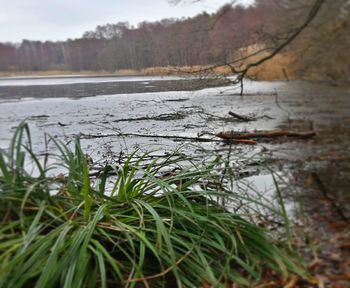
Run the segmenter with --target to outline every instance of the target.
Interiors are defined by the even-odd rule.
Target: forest
[[[47,41],[45,42],[24,40],[20,43],[0,43],[0,71],[14,72],[19,71],[45,71],[49,70],[78,71],[105,71],[112,72],[123,69],[132,69],[137,70],[150,67],[178,67],[230,63],[251,53],[262,52],[277,46],[294,31],[307,15],[309,6],[314,2],[309,0],[297,1],[258,0],[254,6],[225,5],[212,15],[204,12],[192,18],[166,19],[156,22],[142,22],[135,27],[126,22],[120,22],[97,26],[95,30],[85,32],[81,38],[58,42]],[[350,70],[349,58],[345,57],[350,40],[349,25],[350,6],[347,0],[326,1],[315,21],[275,60],[279,70],[275,74],[273,66],[268,69],[270,73],[259,73],[258,78],[271,80],[289,77],[295,78],[339,80],[345,79]],[[281,65],[285,72],[281,74]]]

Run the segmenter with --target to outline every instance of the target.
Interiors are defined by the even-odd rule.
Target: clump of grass
[[[210,176],[212,165],[188,169],[174,176],[163,179],[157,177],[158,170],[174,160],[153,161],[145,167],[140,164],[142,157],[131,165],[132,154],[123,165],[114,167],[107,165],[96,179],[89,177],[89,165],[77,139],[74,150],[52,138],[61,154],[55,164],[47,165],[48,157],[38,158],[32,151],[28,126],[23,122],[15,133],[9,149],[0,153],[0,287],[141,287],[197,287],[208,284],[218,287],[233,283],[248,286],[258,282],[266,269],[273,270],[284,277],[291,273],[304,273],[290,257],[268,236],[267,232],[246,220],[241,216],[228,211],[217,203],[217,197],[233,197],[223,192],[195,189],[197,183]],[[67,177],[48,177],[50,169],[60,166]],[[36,170],[30,174],[25,168],[25,162],[30,159]],[[107,183],[113,179],[112,189],[107,189]],[[116,174],[114,178],[109,177],[111,170]]]

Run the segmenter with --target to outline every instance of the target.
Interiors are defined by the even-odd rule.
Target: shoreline
[[[88,70],[75,71],[67,70],[57,70],[35,71],[17,71],[13,72],[5,71],[0,71],[0,78],[5,78],[32,77],[30,78],[39,77],[94,77],[108,77],[149,76],[174,76],[187,75],[190,73],[197,73],[195,72],[206,67],[201,66],[190,66],[188,67],[153,67],[141,69],[123,69],[111,72],[111,71],[100,70],[96,71]]]
[[[123,69],[112,72],[103,70],[96,71],[88,70],[77,71],[63,70],[31,71],[22,71],[10,72],[0,71],[0,81],[3,80],[40,79],[63,78],[81,78],[126,77],[157,77],[176,76],[180,77],[193,76],[220,76],[225,77],[232,76],[232,73],[224,66],[216,68],[212,71],[208,73],[200,72],[200,70],[204,70],[208,68],[208,66],[198,66],[185,66],[153,67],[141,69]],[[245,79],[255,81],[267,81],[271,82],[282,81],[291,82],[295,81],[318,82],[326,83],[333,86],[350,87],[350,81],[328,79],[324,79],[310,75],[307,77],[297,76],[293,72],[294,76],[287,77],[283,65],[276,69],[276,66],[271,63],[266,63],[257,69],[252,69]],[[274,73],[267,73],[271,69]]]

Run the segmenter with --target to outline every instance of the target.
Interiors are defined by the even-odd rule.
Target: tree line
[[[209,14],[204,12],[192,18],[182,19],[166,19],[155,22],[142,22],[136,28],[125,22],[98,26],[95,30],[84,33],[82,37],[77,39],[57,42],[23,40],[20,44],[0,43],[0,70],[7,71],[75,70],[101,70],[114,71],[120,69],[138,69],[159,66],[176,66],[199,65],[230,60],[238,48],[256,42],[258,35],[257,33],[269,11],[267,5],[260,4],[253,7],[245,8],[238,6],[233,7],[226,5],[213,14]],[[222,19],[217,21],[218,16]]]
[[[81,38],[55,42],[49,41],[44,42],[25,40],[18,44],[8,43],[0,43],[0,71],[31,71],[62,70],[79,71],[83,70],[100,71],[115,71],[121,69],[140,69],[150,67],[206,65],[216,63],[231,63],[241,56],[242,47],[250,47],[259,43],[259,47],[270,47],[276,45],[295,30],[300,20],[306,16],[314,0],[257,0],[254,6],[246,7],[228,4],[220,8],[216,13],[210,14],[204,12],[192,18],[174,19],[165,19],[155,22],[142,22],[136,28],[125,22],[97,26],[95,30],[84,33]],[[345,0],[326,0],[326,4],[312,27],[301,35],[300,39],[288,48],[300,51],[300,61],[306,65],[301,69],[307,70],[310,66],[325,62],[342,66],[343,73],[348,71],[349,59],[344,59],[337,62],[336,56],[340,53],[347,53],[347,48],[350,43],[348,29],[350,4]],[[335,74],[326,70],[324,73]]]

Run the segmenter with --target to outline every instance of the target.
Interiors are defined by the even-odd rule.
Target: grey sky
[[[228,2],[228,0],[206,0],[196,3],[172,6],[165,0],[68,0],[0,0],[0,42],[19,42],[23,39],[36,40],[63,40],[80,37],[86,30],[92,30],[98,25],[102,25],[108,23],[115,23],[121,21],[127,21],[134,25],[142,21],[153,21],[171,17],[178,18],[192,16],[204,11],[211,12],[215,12],[219,7]],[[253,1],[249,0],[241,0],[242,3],[246,4]]]

